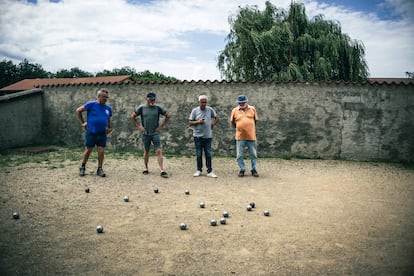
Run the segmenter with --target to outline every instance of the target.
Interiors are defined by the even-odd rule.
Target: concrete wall
[[[257,125],[258,147],[259,157],[295,157],[333,159],[399,161],[414,162],[414,85],[384,85],[329,83],[223,82],[179,82],[166,84],[158,83],[138,83],[102,86],[110,91],[109,103],[113,108],[113,121],[114,131],[109,137],[109,148],[136,148],[142,150],[140,135],[133,125],[129,118],[136,105],[145,102],[145,96],[148,91],[156,91],[158,98],[157,102],[165,107],[172,115],[170,123],[162,133],[163,150],[170,153],[195,154],[191,131],[187,125],[189,115],[192,108],[197,106],[197,95],[204,94],[209,95],[209,104],[215,108],[222,120],[214,130],[213,147],[215,154],[235,156],[234,130],[229,123],[230,110],[237,105],[235,101],[238,94],[246,94],[249,98],[249,103],[256,107],[260,120]],[[75,109],[89,100],[94,100],[98,86],[74,86],[44,87],[44,136],[47,142],[52,144],[83,145],[83,132],[75,116]]]
[[[41,136],[42,130],[43,106],[42,90],[38,89],[35,89],[3,96],[0,97],[0,150],[17,147],[30,145],[39,143],[43,140]]]

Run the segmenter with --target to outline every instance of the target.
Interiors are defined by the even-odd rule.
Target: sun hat
[[[239,103],[248,102],[248,99],[246,95],[239,95],[237,98],[237,102]]]
[[[147,94],[147,98],[151,100],[155,100],[156,98],[156,94],[152,92],[151,92]]]

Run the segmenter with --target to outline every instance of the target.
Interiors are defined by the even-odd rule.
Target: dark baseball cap
[[[155,100],[156,98],[156,94],[152,92],[151,92],[147,94],[147,98],[151,100]]]

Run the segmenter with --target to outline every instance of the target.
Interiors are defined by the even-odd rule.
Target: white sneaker
[[[209,177],[216,178],[219,177],[215,174],[214,173],[214,172],[211,172],[206,175]]]
[[[200,173],[202,172],[197,170],[193,175],[194,177],[198,177],[201,176],[202,173]]]

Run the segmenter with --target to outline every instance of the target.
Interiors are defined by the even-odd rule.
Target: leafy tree
[[[166,81],[177,80],[175,77],[167,76],[163,74],[158,72],[152,73],[150,71],[146,70],[133,75],[133,79],[137,81],[137,80],[144,81]]]
[[[113,71],[106,70],[97,73],[96,76],[113,76],[126,75],[130,75],[133,80],[138,81],[154,81],[173,80],[177,80],[176,78],[168,76],[166,76],[158,72],[152,73],[150,71],[146,70],[142,72],[138,72],[133,68],[127,66],[120,69],[117,68],[112,70]]]
[[[414,72],[406,72],[406,74],[407,78],[414,79]]]
[[[304,4],[292,2],[289,11],[280,10],[267,1],[264,11],[258,11],[257,6],[241,8],[236,16],[229,19],[231,30],[227,38],[227,43],[223,51],[218,54],[218,68],[225,79],[264,80],[365,80],[368,75],[368,68],[364,58],[365,50],[362,42],[350,39],[348,35],[342,33],[340,23],[325,20],[321,14],[310,20],[306,17]]]
[[[12,61],[3,60],[0,64],[0,87],[4,87],[24,79],[45,78],[52,76],[50,72],[45,71],[40,64],[34,64],[30,63],[27,59],[25,59],[17,65],[14,65]]]
[[[89,77],[94,77],[94,75],[93,74],[82,70],[77,67],[75,67],[68,70],[64,69],[57,71],[55,75],[53,76],[56,78],[72,78]]]
[[[120,68],[116,68],[112,70],[111,71],[106,69],[104,71],[96,73],[96,77],[103,76],[115,76],[130,75],[132,76],[136,74],[136,70],[135,69],[128,66],[127,66]]]
[[[70,70],[62,69],[54,73],[46,72],[40,64],[32,64],[25,58],[20,64],[16,65],[11,61],[4,60],[0,62],[0,88],[4,87],[24,79],[43,78],[71,78],[88,77],[129,75],[134,81],[152,81],[173,80],[177,80],[176,78],[164,75],[158,72],[152,73],[147,70],[142,72],[138,72],[133,68],[127,66],[120,69],[116,68],[112,70],[106,70],[99,72],[95,75],[89,72],[82,70],[77,67],[71,68]]]
[[[0,63],[0,88],[2,88],[9,85],[14,83],[20,80],[19,77],[19,71],[17,67],[12,61],[2,60]]]
[[[18,67],[19,75],[19,79],[21,80],[25,79],[46,78],[50,77],[51,73],[48,72],[43,69],[42,65],[38,64],[34,64],[30,63],[27,59],[25,59],[16,67]]]

